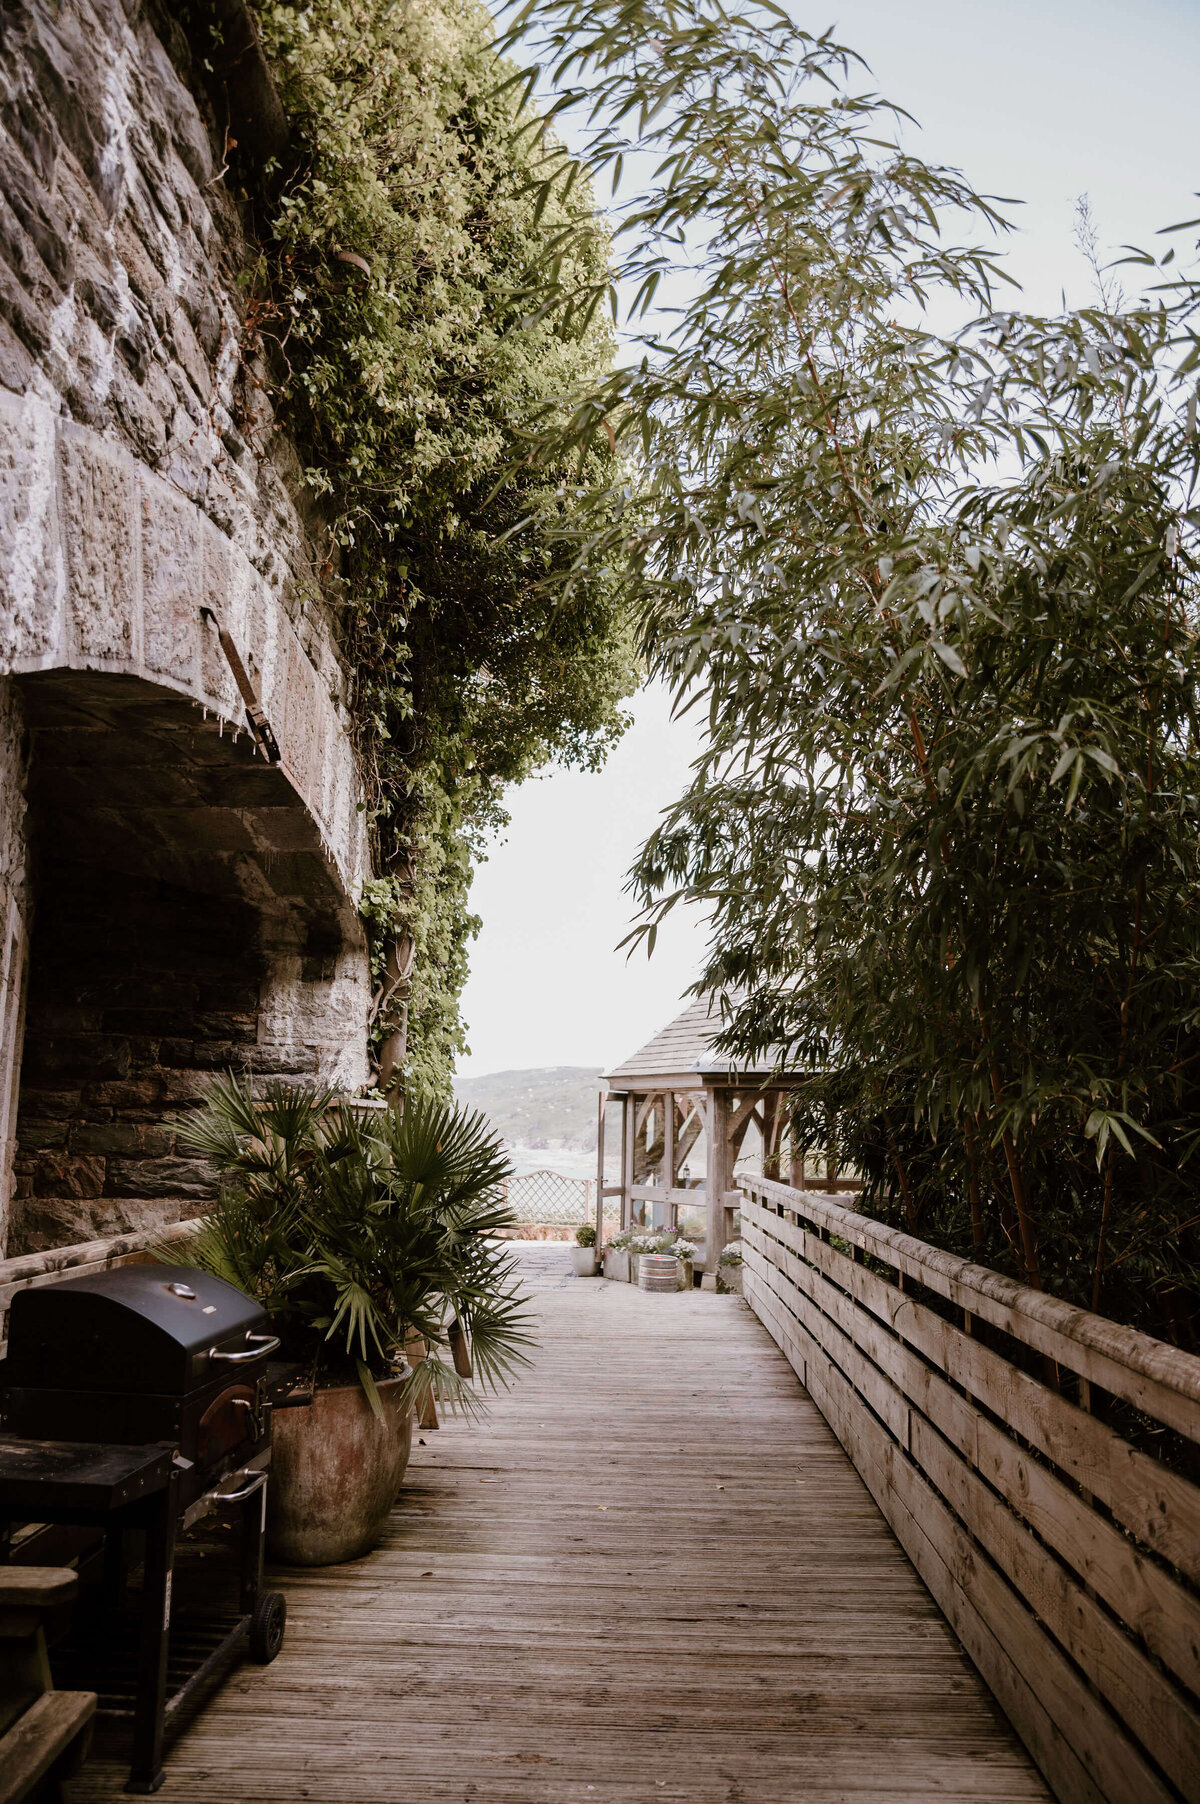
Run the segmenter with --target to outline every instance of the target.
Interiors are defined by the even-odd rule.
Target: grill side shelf
[[[30,1439],[0,1435],[0,1511],[11,1513],[37,1509],[51,1501],[56,1509],[95,1511],[115,1510],[161,1491],[168,1482],[173,1456],[171,1445],[156,1444],[132,1446]]]

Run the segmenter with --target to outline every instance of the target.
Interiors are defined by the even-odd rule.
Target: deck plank
[[[534,1368],[476,1429],[453,1420],[419,1436],[405,1489],[380,1549],[352,1566],[281,1575],[291,1611],[284,1651],[270,1669],[243,1668],[173,1750],[161,1798],[204,1804],[536,1804],[919,1804],[1017,1804],[1050,1796],[829,1430],[769,1337],[739,1299],[698,1293],[662,1297],[599,1281],[559,1282],[558,1256],[547,1248],[531,1275],[542,1337]],[[66,1791],[71,1804],[120,1797],[122,1768],[96,1763]]]

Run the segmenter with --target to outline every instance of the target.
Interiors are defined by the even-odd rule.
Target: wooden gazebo
[[[762,1138],[764,1176],[782,1177],[799,1188],[805,1188],[804,1160],[785,1147],[789,1117],[787,1098],[800,1081],[765,1062],[758,1067],[734,1063],[712,1049],[721,1024],[716,1000],[702,997],[604,1078],[608,1088],[600,1094],[597,1157],[597,1233],[602,1238],[604,1198],[620,1194],[622,1229],[637,1224],[674,1229],[682,1212],[703,1210],[706,1222],[705,1269],[712,1270],[730,1237],[730,1217],[742,1199],[733,1186],[734,1169],[747,1133],[753,1124]],[[621,1145],[620,1184],[605,1183],[607,1137],[618,1131]],[[685,1170],[701,1139],[704,1149],[703,1177]]]

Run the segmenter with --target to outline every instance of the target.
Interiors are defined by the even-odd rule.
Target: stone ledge
[[[59,417],[42,400],[0,398],[0,674],[17,676],[60,669],[106,672],[139,677],[188,699],[238,732],[246,731],[245,705],[219,641],[218,623],[232,638],[279,744],[283,773],[319,830],[322,845],[347,894],[356,897],[369,868],[357,765],[342,719],[281,605],[242,551],[187,496],[95,432]]]

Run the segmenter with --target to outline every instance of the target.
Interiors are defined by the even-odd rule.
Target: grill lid
[[[16,1293],[12,1300],[5,1380],[13,1386],[175,1395],[186,1393],[222,1373],[235,1374],[237,1365],[209,1359],[212,1352],[249,1352],[254,1345],[246,1336],[266,1334],[267,1319],[259,1304],[239,1289],[195,1267],[131,1264]]]

